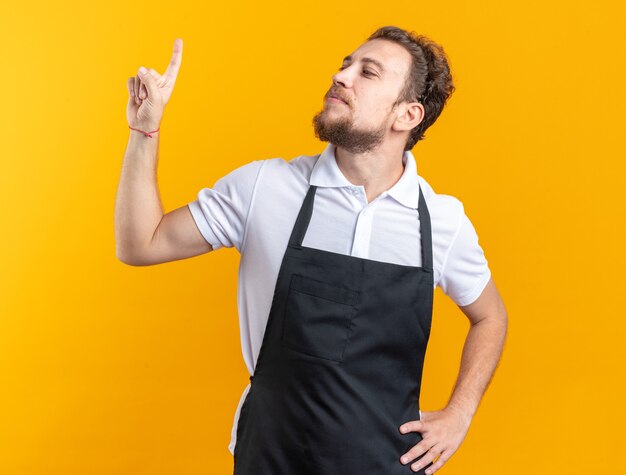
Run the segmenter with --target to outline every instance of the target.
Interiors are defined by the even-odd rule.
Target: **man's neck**
[[[368,203],[372,201],[382,193],[392,187],[400,178],[404,171],[403,150],[387,150],[380,148],[367,152],[355,154],[335,146],[335,156],[338,167],[351,184],[364,186]]]

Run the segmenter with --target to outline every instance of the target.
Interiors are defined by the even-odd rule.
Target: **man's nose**
[[[350,86],[351,82],[350,76],[347,72],[348,68],[344,69],[336,72],[332,77],[333,84],[336,86],[340,84],[341,85],[346,88]]]

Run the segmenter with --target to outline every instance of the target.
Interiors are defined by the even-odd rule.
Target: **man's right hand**
[[[173,55],[165,72],[162,76],[152,68],[140,68],[136,76],[128,78],[127,83],[129,94],[129,100],[127,106],[127,119],[130,126],[146,131],[156,130],[160,126],[165,106],[171,97],[182,59],[183,41],[178,37],[174,43]]]

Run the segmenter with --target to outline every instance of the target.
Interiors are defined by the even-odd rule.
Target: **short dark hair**
[[[405,101],[411,102],[418,101],[422,103],[425,113],[423,120],[414,128],[410,132],[409,137],[405,145],[405,151],[411,150],[418,141],[424,139],[424,132],[436,121],[443,109],[448,99],[455,89],[450,70],[448,59],[442,47],[427,37],[422,35],[393,26],[385,26],[376,30],[367,40],[382,39],[393,41],[405,47],[411,55],[412,61],[407,79],[394,106]]]

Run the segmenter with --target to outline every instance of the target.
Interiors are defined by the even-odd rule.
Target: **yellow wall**
[[[413,150],[421,173],[438,192],[459,197],[476,229],[510,317],[509,336],[502,360],[463,444],[439,473],[454,474],[529,474],[626,473],[622,450],[626,420],[622,389],[626,351],[625,319],[619,300],[624,296],[624,129],[626,54],[623,1],[530,1],[514,3],[489,0],[480,2],[314,2],[314,8],[289,3],[111,2],[95,5],[83,2],[3,4],[0,11],[0,147],[2,151],[0,175],[0,474],[232,474],[232,458],[227,449],[234,410],[248,377],[240,351],[236,301],[238,254],[234,248],[159,266],[135,269],[116,260],[113,221],[115,195],[129,132],[126,120],[127,80],[141,65],[165,71],[176,36],[185,40],[182,67],[162,124],[159,172],[160,193],[167,212],[196,198],[197,191],[250,160],[321,153],[324,145],[314,137],[311,122],[341,60],[379,26],[395,25],[427,34],[446,47],[458,87],[443,115]],[[438,288],[432,335],[428,349],[422,397],[423,410],[436,410],[446,403],[456,376],[468,319]]]

